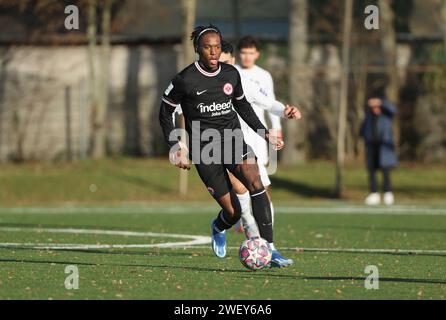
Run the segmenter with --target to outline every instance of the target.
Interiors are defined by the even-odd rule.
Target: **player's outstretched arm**
[[[301,119],[301,114],[299,110],[296,106],[290,105],[285,105],[279,101],[268,98],[267,96],[263,96],[264,98],[262,100],[260,95],[254,98],[257,106],[269,112],[274,115],[284,118],[297,120]]]
[[[185,93],[185,88],[184,81],[178,74],[172,81],[164,93],[160,108],[159,119],[163,132],[166,143],[168,144],[170,148],[169,156],[170,162],[180,168],[190,170],[189,160],[187,156],[188,151],[186,146],[178,140],[179,134],[177,134],[173,119],[174,114],[176,110],[180,109],[181,102]]]
[[[267,105],[263,104],[263,110],[264,109],[272,114],[283,118],[297,120],[301,119],[302,115],[297,106],[291,105],[285,105],[277,100],[273,100],[270,105]],[[261,103],[257,104],[261,107],[262,107]]]
[[[163,100],[161,104],[159,116],[160,125],[161,125],[166,143],[170,146],[169,158],[170,162],[182,169],[190,170],[189,161],[187,157],[188,150],[185,144],[178,140],[178,134],[175,133],[176,129],[172,120],[176,109],[174,106],[170,105]]]
[[[251,85],[253,86],[248,86],[247,90],[252,94],[251,101],[257,106],[274,115],[284,118],[297,120],[301,119],[301,114],[298,108],[292,105],[285,105],[279,101],[272,98],[267,94],[258,86]]]
[[[251,102],[255,102],[256,106],[258,106],[268,112],[272,114],[280,117],[289,119],[298,120],[302,117],[301,113],[297,107],[293,105],[285,105],[279,101],[271,99],[267,96],[261,94],[259,90],[258,93],[253,98],[255,99]]]

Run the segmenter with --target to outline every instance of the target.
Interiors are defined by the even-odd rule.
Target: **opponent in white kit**
[[[241,39],[238,47],[239,51],[240,65],[235,66],[240,72],[242,83],[246,98],[251,104],[260,121],[266,126],[265,111],[267,111],[273,128],[270,130],[277,130],[280,137],[282,136],[280,121],[281,117],[291,119],[300,119],[301,115],[298,109],[293,106],[286,106],[275,99],[273,81],[269,72],[261,68],[255,64],[260,55],[258,42],[252,36],[246,36]],[[266,189],[271,205],[271,209],[272,221],[274,221],[274,209],[271,199],[270,186],[271,184],[266,167],[269,161],[268,146],[262,139],[258,139],[257,135],[239,116],[239,118],[245,141],[253,150],[256,155],[262,182]],[[247,189],[233,175],[229,173],[232,184],[241,205],[242,212],[241,221],[234,227],[238,231],[244,232],[247,238],[259,236],[258,228],[251,211],[250,197]],[[222,53],[220,57],[220,61],[225,63],[234,64],[235,60],[232,46],[223,40],[222,45]],[[279,267],[290,265],[294,262],[281,256],[273,258],[272,266]]]

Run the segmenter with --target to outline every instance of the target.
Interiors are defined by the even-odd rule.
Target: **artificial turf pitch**
[[[394,209],[334,206],[298,208],[277,206],[275,224],[275,243],[284,255],[294,259],[295,265],[284,269],[271,269],[252,272],[245,269],[237,259],[237,249],[244,235],[228,232],[228,256],[223,260],[214,256],[206,239],[210,232],[210,222],[217,212],[217,207],[185,205],[176,207],[128,208],[123,207],[101,208],[30,208],[0,209],[0,299],[288,299],[446,299],[446,205],[428,208],[398,207]],[[65,267],[75,265],[79,272],[79,288],[70,290],[65,288]],[[377,266],[379,273],[379,289],[365,289],[366,276],[365,268],[370,265]],[[196,240],[189,237],[178,238],[177,234],[201,236],[194,247],[159,248],[155,245]],[[46,246],[46,250],[29,247]],[[111,249],[107,245],[118,245]]]

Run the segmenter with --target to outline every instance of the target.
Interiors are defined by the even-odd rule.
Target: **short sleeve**
[[[185,92],[185,87],[184,80],[178,75],[173,78],[171,82],[168,86],[163,95],[162,100],[166,103],[176,108],[176,107],[180,106],[186,91]]]

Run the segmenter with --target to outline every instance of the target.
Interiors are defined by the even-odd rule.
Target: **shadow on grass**
[[[443,199],[446,195],[446,184],[442,186],[440,184],[439,186],[425,185],[419,186],[421,185],[405,185],[403,186],[395,185],[394,190],[395,193],[400,194],[404,194],[409,196],[412,195],[420,195],[420,194],[432,197],[434,194],[435,198],[439,197]],[[395,183],[399,183],[396,180]]]
[[[95,263],[76,261],[54,261],[25,259],[0,259],[0,263],[20,263],[43,264],[70,265],[93,266],[128,267],[126,268],[151,268],[187,270],[197,272],[231,273],[239,277],[245,279],[254,277],[257,278],[271,278],[297,280],[331,281],[364,281],[367,277],[337,276],[317,276],[291,275],[279,274],[272,272],[251,272],[247,270],[239,269],[227,269],[209,268],[193,266],[164,265],[142,264],[125,264],[103,263]],[[440,279],[401,278],[397,277],[380,277],[378,281],[385,282],[408,283],[433,284],[446,284],[446,280]]]
[[[352,250],[339,248],[340,249],[333,248],[329,250],[319,249],[303,249],[302,253],[327,253],[332,254],[334,253],[364,255],[380,255],[403,256],[411,256],[415,257],[419,256],[426,257],[442,257],[446,258],[446,253],[434,252],[410,251],[406,249],[399,249],[401,250],[406,250],[402,252],[398,252],[397,249],[389,249],[389,251],[383,251],[376,249],[370,249],[369,251],[357,250]],[[284,248],[283,251],[295,251],[295,249],[288,249]]]
[[[415,256],[432,257],[442,257],[446,258],[446,254],[440,253],[431,253],[425,252],[427,253],[419,252],[381,252],[377,251],[373,252],[367,252],[357,251],[357,252],[346,250],[338,249],[340,250],[331,251],[328,253],[336,253],[357,254],[370,254],[381,255],[402,256],[412,256],[417,257]],[[322,250],[319,252],[323,252]],[[311,251],[307,251],[307,253],[309,252]]]
[[[99,267],[104,266],[115,267],[138,268],[150,268],[171,269],[175,269],[195,271],[204,272],[217,272],[240,273],[245,273],[250,271],[240,269],[210,268],[194,266],[167,265],[165,264],[160,265],[150,264],[131,264],[109,263],[97,263],[77,261],[57,261],[29,259],[7,258],[0,258],[0,263],[19,263],[42,264],[71,265],[90,266],[95,266]]]
[[[317,228],[335,229],[350,230],[377,231],[384,231],[404,233],[408,232],[411,233],[435,233],[446,234],[446,229],[430,228],[423,228],[403,227],[399,228],[395,227],[380,227],[382,226],[377,227],[373,226],[349,226],[323,225],[318,225]]]
[[[154,250],[152,251],[149,250],[145,251],[140,251],[118,250],[114,249],[102,250],[97,249],[91,250],[74,250],[65,249],[61,250],[56,251],[71,252],[77,252],[88,253],[101,254],[108,255],[106,254],[115,255],[136,255],[152,257],[155,256],[170,256],[175,257],[184,256],[189,257],[195,254],[199,257],[212,257],[215,256],[211,253],[204,254],[200,252],[201,253],[196,253],[192,251],[178,252],[168,252],[164,251],[162,252]],[[182,248],[171,248],[173,249],[182,250]],[[186,248],[189,250],[193,249],[193,247]]]
[[[310,186],[310,185],[302,183],[297,181],[293,181],[278,177],[273,176],[271,177],[272,187],[274,190],[281,189],[285,190],[290,191],[298,195],[311,198],[320,198],[337,199],[336,195],[333,189],[325,187]]]
[[[302,280],[314,280],[318,281],[322,280],[333,281],[360,281],[362,282],[367,278],[365,277],[338,276],[296,276],[292,275],[272,274],[268,274],[269,277],[285,279]],[[379,277],[379,282],[386,282],[409,283],[436,284],[446,284],[446,280],[440,279],[430,279],[410,278],[388,277]],[[253,276],[258,277],[262,275],[257,273],[253,273],[249,276]],[[247,277],[243,276],[242,279]]]

